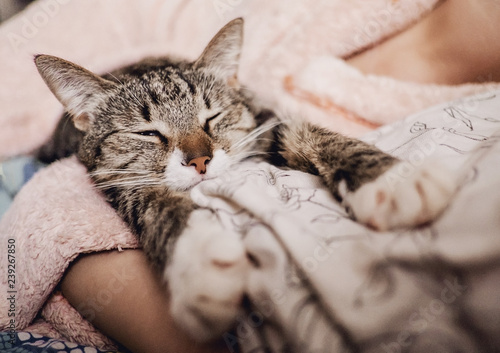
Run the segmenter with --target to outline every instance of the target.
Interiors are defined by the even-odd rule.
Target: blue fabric
[[[32,157],[19,157],[0,163],[0,219],[9,207],[16,195],[25,183],[29,181],[37,171],[46,166]]]
[[[85,353],[117,353],[116,351],[102,350],[91,347],[82,346],[77,344],[42,336],[26,332],[0,332],[0,352],[5,353]]]

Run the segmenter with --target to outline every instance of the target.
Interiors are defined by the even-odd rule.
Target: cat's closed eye
[[[215,119],[220,116],[221,112],[218,113],[212,116],[207,119],[206,119],[205,123],[204,128],[203,128],[205,132],[208,132],[210,129],[210,122],[214,120]]]
[[[168,145],[168,139],[158,131],[156,130],[148,130],[144,131],[139,131],[134,133],[141,136],[150,137],[157,137],[163,144]]]
[[[151,136],[160,137],[161,135],[159,131],[153,130],[147,130],[149,131],[144,131],[136,132],[136,134],[138,134],[142,136]]]

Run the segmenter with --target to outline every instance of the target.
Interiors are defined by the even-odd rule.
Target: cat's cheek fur
[[[230,158],[224,150],[217,150],[213,152],[213,157],[211,161],[207,166],[207,171],[205,175],[204,179],[211,179],[220,176],[224,172],[230,169],[231,165]]]

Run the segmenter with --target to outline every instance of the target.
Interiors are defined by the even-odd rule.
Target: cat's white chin
[[[203,181],[215,178],[220,175],[229,168],[230,160],[225,151],[219,150],[214,151],[212,161],[207,165],[206,174],[199,174],[194,167],[182,165],[184,160],[182,151],[176,149],[169,158],[165,172],[164,180],[166,185],[170,188],[179,191],[185,191],[189,190]]]

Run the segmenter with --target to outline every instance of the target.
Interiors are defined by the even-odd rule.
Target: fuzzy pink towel
[[[303,116],[315,122],[342,132],[357,135],[437,103],[500,86],[495,84],[471,84],[459,86],[423,85],[400,82],[387,78],[363,75],[349,66],[341,59],[404,29],[432,8],[437,0],[373,0],[368,3],[362,0],[274,1],[262,0],[244,1],[168,0],[106,0],[39,0],[22,13],[0,27],[0,142],[0,158],[30,152],[48,138],[61,112],[61,107],[40,79],[32,62],[32,55],[39,53],[53,54],[78,63],[96,72],[104,72],[148,55],[172,54],[194,59],[220,27],[233,17],[245,17],[245,42],[240,71],[240,81],[276,109]],[[25,329],[42,307],[42,314],[66,339],[101,347],[108,347],[110,343],[93,331],[63,299],[54,296],[46,303],[68,265],[79,253],[138,246],[134,239],[112,210],[92,189],[82,167],[73,158],[58,163],[39,173],[17,197],[12,207],[0,223],[0,239],[15,238],[17,249],[17,285],[18,329]],[[0,315],[0,329],[6,329],[9,320]],[[0,303],[0,313],[6,313],[6,301]],[[6,263],[5,252],[0,252],[0,261]],[[1,275],[2,286],[6,286],[7,276]],[[73,323],[70,330],[64,324],[68,322]]]
[[[17,195],[15,201],[0,222],[0,238],[7,244],[8,239],[13,239],[15,246],[15,274],[16,282],[11,289],[5,273],[1,281],[5,293],[9,290],[14,290],[16,315],[15,322],[17,330],[26,329],[43,306],[42,316],[64,337],[69,338],[73,341],[101,347],[108,347],[109,341],[101,335],[73,309],[69,305],[63,297],[51,294],[72,260],[82,253],[112,249],[134,248],[138,246],[135,238],[114,211],[93,188],[85,172],[85,168],[73,157],[56,163],[38,173]],[[9,303],[3,299],[0,303],[0,330],[8,328],[10,319],[7,315]],[[46,327],[37,325],[26,330],[37,333],[45,333]],[[1,251],[0,256],[2,263],[8,263],[7,251]]]

